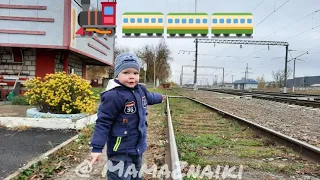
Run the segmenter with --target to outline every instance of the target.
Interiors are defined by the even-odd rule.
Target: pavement
[[[30,129],[19,131],[15,130],[11,130],[1,127],[0,128],[0,179],[3,179],[13,173],[26,164],[30,161],[62,143],[63,142],[77,134],[76,130],[57,130],[35,129]]]

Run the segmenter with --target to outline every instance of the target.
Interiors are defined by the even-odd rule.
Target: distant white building
[[[256,80],[252,79],[243,79],[241,80],[237,80],[233,82],[233,85],[234,89],[256,89],[258,88],[258,84],[259,84]]]

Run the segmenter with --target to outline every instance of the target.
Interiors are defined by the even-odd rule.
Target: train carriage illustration
[[[127,12],[122,15],[122,33],[124,33],[126,37],[127,36],[131,36],[132,33],[136,36],[140,36],[141,34],[145,34],[148,36],[153,36],[154,34],[159,37],[163,35],[164,31],[164,14],[160,12]]]
[[[213,13],[211,17],[211,34],[212,34],[217,37],[221,35],[228,36],[234,33],[237,37],[241,37],[243,35],[247,36],[251,36],[253,33],[253,17],[251,13]]]
[[[226,37],[233,35],[240,37],[252,37],[253,31],[253,15],[250,13],[214,13],[210,16],[206,13],[168,13],[165,18],[164,13],[154,12],[127,12],[122,14],[122,32],[125,36],[123,37],[129,37],[133,34],[134,36],[138,37],[142,34],[146,34],[150,37],[154,35],[161,37],[165,30],[170,37],[175,37],[176,35],[183,37],[187,35],[191,35],[193,37],[198,37],[199,35],[204,38],[209,34],[213,37],[218,37],[222,35]]]
[[[182,37],[188,34],[194,36],[195,38],[199,34],[204,37],[207,36],[209,27],[208,22],[208,14],[206,13],[169,13],[167,16],[167,34],[169,34],[169,36],[173,37],[177,34]]]
[[[84,36],[92,36],[95,32],[98,36],[102,36],[106,35],[110,37],[116,34],[116,5],[117,4],[116,0],[110,0],[106,2],[101,2],[101,5],[102,11],[90,11],[89,8],[90,4],[90,0],[81,0],[82,7],[83,11],[79,13],[78,18],[78,23],[81,28],[75,33]]]

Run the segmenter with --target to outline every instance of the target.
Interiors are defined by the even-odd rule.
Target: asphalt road
[[[26,164],[30,161],[39,156],[77,134],[77,131],[65,130],[54,130],[36,129],[32,129],[21,131],[14,131],[3,128],[0,127],[0,179],[3,179],[17,170]]]

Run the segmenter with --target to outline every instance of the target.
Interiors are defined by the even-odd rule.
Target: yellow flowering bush
[[[91,86],[88,82],[83,79],[75,74],[68,75],[64,72],[59,72],[54,74],[47,74],[43,79],[39,77],[31,79],[26,82],[26,86],[28,90],[25,94],[30,105],[34,105],[38,108],[40,112],[48,113],[61,114],[67,114],[86,113],[93,114],[96,110],[96,102],[98,99],[98,97],[93,95],[94,93],[90,90]]]

